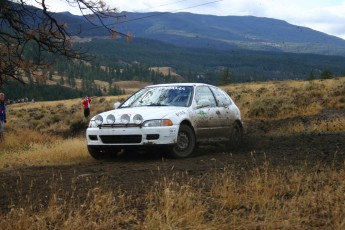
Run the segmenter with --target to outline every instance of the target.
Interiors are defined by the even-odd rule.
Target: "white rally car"
[[[144,150],[164,147],[164,152],[169,153],[171,157],[182,158],[191,156],[197,144],[206,141],[225,141],[230,147],[235,148],[239,147],[242,137],[243,131],[240,111],[228,94],[219,88],[211,85],[199,83],[177,83],[175,84],[164,84],[147,86],[139,90],[122,103],[117,105],[115,109],[101,113],[91,118],[86,134],[88,149],[91,156],[97,159],[102,158],[106,154],[110,154],[125,150],[137,149]]]

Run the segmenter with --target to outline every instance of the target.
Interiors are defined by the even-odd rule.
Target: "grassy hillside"
[[[82,90],[82,79],[74,79],[75,81],[75,85],[73,88],[68,82],[68,78],[57,75],[53,75],[52,79],[51,80],[47,80],[46,84],[49,85],[60,85],[67,88],[78,90]],[[128,94],[135,92],[138,89],[146,85],[150,84],[150,83],[138,81],[116,81],[111,83],[112,86],[117,86],[121,89],[126,90],[124,91]],[[110,83],[106,81],[98,80],[94,80],[94,84],[98,87],[105,90],[103,92],[105,95],[109,95],[108,88],[109,90]],[[27,83],[29,82],[27,78],[28,77],[23,77],[23,81]],[[60,83],[62,77],[64,80],[64,84],[62,85]],[[173,76],[177,75],[173,70],[171,73]],[[164,71],[169,67],[163,67]]]
[[[285,135],[293,133],[319,132],[337,132],[345,130],[345,77],[325,80],[303,81],[293,81],[231,84],[223,87],[232,97],[241,110],[247,133],[254,135]],[[9,153],[15,151],[22,152],[13,155],[17,157],[12,158],[13,154],[1,154],[7,160],[1,161],[0,168],[4,167],[5,161],[7,166],[19,164],[19,157],[29,157],[32,150],[20,147],[24,143],[30,146],[31,142],[49,146],[55,143],[55,138],[61,142],[68,138],[74,138],[80,144],[88,121],[84,119],[81,99],[72,99],[70,100],[16,104],[8,106],[7,137],[2,145],[2,153]],[[91,104],[91,116],[113,108],[114,102],[123,100],[128,96],[121,96],[93,97]],[[136,91],[146,83],[134,82],[122,82],[121,86],[130,91]],[[69,159],[65,158],[60,162],[51,162],[48,164],[65,163],[70,163]],[[34,163],[45,164],[33,156]],[[82,146],[83,153],[87,159],[86,146]]]
[[[345,110],[345,77],[337,78],[325,80],[299,81],[275,81],[250,83],[230,84],[222,87],[233,99],[240,109],[245,120],[275,120],[307,116],[317,115],[329,110]]]

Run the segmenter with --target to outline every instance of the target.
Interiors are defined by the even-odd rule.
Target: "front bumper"
[[[116,127],[88,128],[86,132],[87,144],[90,146],[119,146],[117,147],[126,146],[135,146],[160,145],[170,145],[176,143],[178,130],[178,125],[172,126],[146,127]]]

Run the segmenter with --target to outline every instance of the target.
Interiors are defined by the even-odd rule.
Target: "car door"
[[[196,134],[199,139],[209,138],[213,138],[221,136],[221,131],[222,127],[221,122],[219,109],[216,102],[215,98],[212,92],[208,86],[203,85],[201,86],[197,86],[195,90],[195,95],[194,99],[196,106],[193,112],[194,122]]]
[[[212,87],[211,89],[216,99],[218,111],[219,111],[219,117],[222,128],[221,132],[224,134],[229,132],[231,126],[235,120],[236,118],[236,110],[233,108],[234,104],[231,100],[227,93],[220,89],[216,87]]]

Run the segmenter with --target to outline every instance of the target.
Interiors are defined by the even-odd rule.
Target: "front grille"
[[[137,143],[141,143],[142,139],[142,136],[140,135],[100,135],[100,139],[101,139],[103,143],[108,144],[122,144]]]
[[[137,125],[138,124],[134,124],[128,123],[130,124],[103,124],[100,126],[98,127],[103,128],[135,128],[140,127],[141,129],[142,125],[141,124]]]

